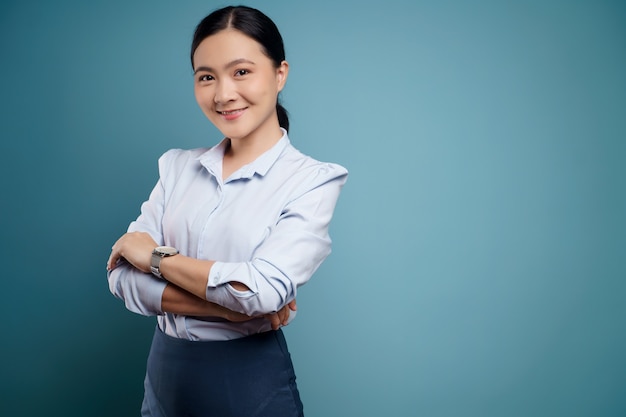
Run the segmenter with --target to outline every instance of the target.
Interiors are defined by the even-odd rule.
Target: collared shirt
[[[169,150],[159,160],[159,180],[147,201],[142,204],[140,216],[128,228],[128,232],[139,231],[148,232],[158,244],[176,247],[184,256],[215,261],[208,276],[206,299],[232,310],[254,316],[277,311],[296,296],[298,287],[306,283],[332,250],[328,229],[340,191],[347,178],[347,170],[336,164],[319,162],[301,153],[292,146],[285,131],[280,141],[250,164],[243,166],[223,182],[222,177],[222,163],[228,139],[209,149]],[[159,327],[168,335],[191,340],[227,340],[269,330],[269,320],[260,318],[240,323],[232,323],[215,317],[192,317],[162,312],[161,300],[166,281],[133,268],[129,263],[123,263],[108,273],[110,290],[116,296],[124,300],[126,307],[135,313],[158,316]],[[237,291],[229,283],[235,281],[245,284],[250,291]]]

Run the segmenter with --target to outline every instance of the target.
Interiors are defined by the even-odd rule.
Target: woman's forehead
[[[198,46],[194,54],[194,60],[197,64],[211,64],[215,65],[224,64],[239,59],[247,59],[255,62],[259,60],[261,56],[265,56],[262,47],[257,41],[237,30],[231,29],[225,29],[204,39]]]

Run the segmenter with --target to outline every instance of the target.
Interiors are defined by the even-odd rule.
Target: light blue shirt
[[[140,215],[127,230],[148,232],[158,244],[176,247],[185,256],[216,261],[209,272],[206,299],[233,310],[253,316],[276,311],[295,298],[299,287],[308,281],[332,250],[328,229],[340,191],[347,178],[347,170],[336,164],[319,162],[301,153],[292,146],[285,131],[278,143],[251,163],[242,167],[223,182],[222,177],[222,162],[228,139],[209,149],[169,150],[159,160],[159,180],[147,201],[143,203]],[[189,340],[227,340],[265,331],[271,328],[268,320],[262,318],[240,323],[232,323],[218,318],[186,316],[162,312],[161,300],[166,281],[142,272],[124,262],[108,274],[110,290],[116,297],[123,299],[128,310],[144,315],[157,315],[159,327],[168,335]],[[229,283],[234,281],[244,283],[250,290],[244,292],[235,290]]]

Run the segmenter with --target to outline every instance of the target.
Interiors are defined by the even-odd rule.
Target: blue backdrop
[[[626,416],[626,180],[626,7],[623,1],[334,1],[250,1],[273,18],[284,35],[291,71],[283,102],[291,114],[293,143],[308,155],[345,165],[352,173],[341,197],[331,229],[335,250],[314,278],[300,291],[298,319],[286,329],[307,416]],[[0,416],[138,416],[145,360],[155,320],[130,314],[108,291],[104,267],[111,245],[135,217],[157,178],[156,160],[167,148],[208,146],[221,139],[195,104],[188,52],[192,31],[202,17],[224,3],[205,1],[11,1],[0,5],[1,231],[2,298]]]

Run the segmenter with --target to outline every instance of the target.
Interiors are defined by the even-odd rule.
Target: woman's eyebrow
[[[232,61],[228,63],[224,66],[224,69],[228,69],[234,66],[236,66],[242,64],[248,64],[255,65],[255,63],[254,62],[244,58],[240,58]],[[206,66],[201,66],[197,68],[196,68],[194,72],[195,75],[198,71],[215,72],[213,68]]]

